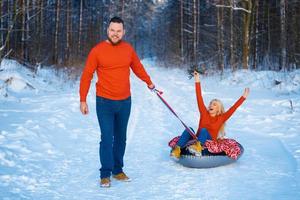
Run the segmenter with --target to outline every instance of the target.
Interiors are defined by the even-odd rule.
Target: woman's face
[[[220,110],[218,102],[214,101],[211,101],[208,108],[209,114],[212,116],[217,116],[215,115],[219,114],[219,110]]]

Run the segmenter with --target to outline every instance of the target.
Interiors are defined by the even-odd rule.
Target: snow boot
[[[123,172],[120,173],[115,175],[113,175],[113,179],[114,178],[119,181],[129,182],[132,180]]]
[[[181,149],[179,145],[178,147],[177,144],[172,150],[170,156],[175,158],[178,159],[180,158]]]
[[[107,188],[111,186],[111,182],[110,178],[102,178],[100,181],[100,186],[103,187]]]
[[[201,156],[202,148],[201,143],[198,141],[193,144],[187,147],[187,148],[189,152],[194,154],[198,156]]]

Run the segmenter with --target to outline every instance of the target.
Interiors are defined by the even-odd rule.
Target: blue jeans
[[[177,143],[177,145],[181,147],[182,148],[186,145],[189,140],[193,139],[192,137],[187,130],[184,130],[184,131],[181,136]],[[206,130],[208,129],[202,128],[199,135],[198,136],[198,141],[200,141],[202,145],[203,144],[204,144],[206,140],[210,140],[211,138],[211,137],[208,131]]]
[[[96,96],[96,110],[99,124],[101,132],[101,139],[99,149],[100,161],[101,165],[100,172],[100,178],[106,178],[110,177],[112,173],[117,174],[123,172],[123,159],[125,151],[126,143],[126,135],[128,122],[130,114],[131,106],[131,97],[124,100],[112,100]]]

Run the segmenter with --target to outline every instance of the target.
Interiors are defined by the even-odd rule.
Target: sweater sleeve
[[[196,93],[198,108],[200,113],[203,114],[206,112],[207,112],[206,106],[205,106],[202,95],[201,86],[200,82],[196,82],[195,85]]]
[[[148,86],[152,84],[152,82],[150,78],[150,77],[145,70],[143,65],[141,64],[140,60],[137,55],[135,51],[133,49],[132,54],[132,59],[131,64],[130,66],[133,71],[138,78],[145,82]]]
[[[80,95],[80,102],[86,102],[86,98],[89,90],[91,81],[93,77],[93,75],[97,67],[97,60],[95,48],[91,50],[89,54],[83,71],[80,82],[80,87],[79,91]]]
[[[245,99],[242,95],[235,103],[232,107],[223,114],[224,122],[232,116],[232,115],[236,110],[245,100]]]

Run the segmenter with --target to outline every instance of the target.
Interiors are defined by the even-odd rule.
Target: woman
[[[198,141],[192,145],[189,146],[189,150],[195,153],[201,152],[202,148],[201,144],[204,144],[206,140],[214,140],[221,139],[225,136],[225,132],[224,127],[225,127],[225,123],[232,115],[235,111],[244,101],[247,97],[249,93],[249,88],[245,88],[244,93],[228,111],[224,112],[224,107],[221,101],[217,99],[212,100],[207,109],[203,100],[201,89],[199,73],[195,71],[194,73],[196,93],[199,112],[200,112],[200,119],[197,134]],[[178,141],[176,146],[172,149],[171,153],[171,157],[180,158],[181,148],[183,148],[191,138],[190,134],[185,130]]]

